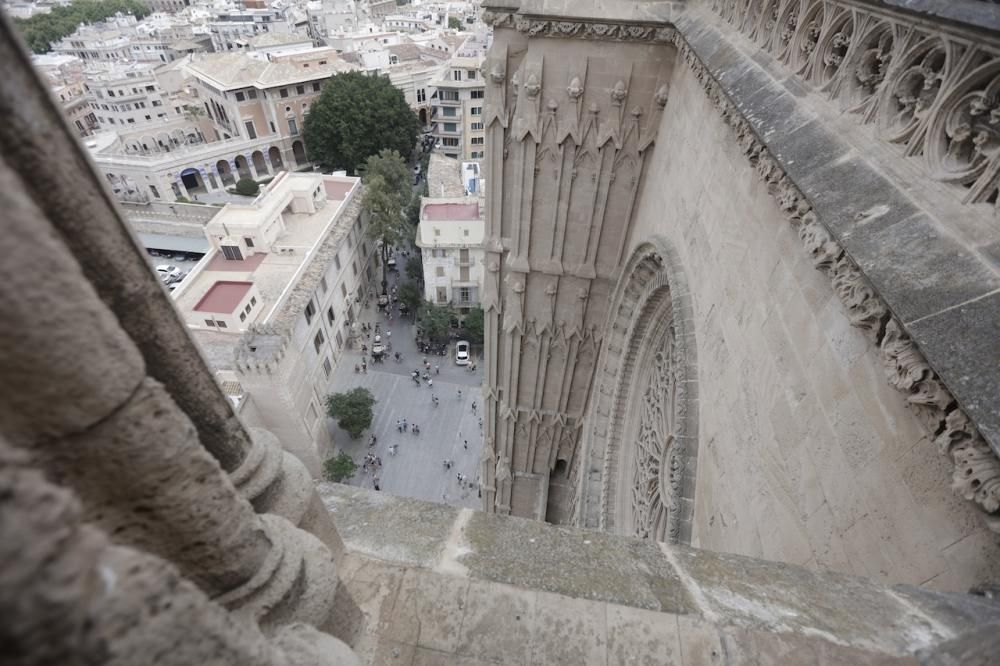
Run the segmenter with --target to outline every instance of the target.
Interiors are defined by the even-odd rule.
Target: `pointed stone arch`
[[[690,543],[698,446],[698,425],[696,352],[688,287],[675,252],[665,240],[656,238],[637,247],[622,271],[613,295],[595,382],[603,387],[590,411],[584,457],[592,473],[581,481],[580,523],[614,532],[669,542]]]

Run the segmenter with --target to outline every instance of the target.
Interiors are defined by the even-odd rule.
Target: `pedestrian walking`
[[[460,400],[462,397],[462,390],[460,387],[457,391],[457,396]]]
[[[439,365],[435,365],[434,367],[435,371],[435,375],[439,375],[440,371]]]
[[[463,444],[463,448],[466,450],[468,450],[468,441],[466,440],[464,440]]]
[[[431,388],[433,387],[433,380],[429,378],[428,377],[427,384],[428,382],[428,387]]]
[[[408,424],[406,419],[403,419],[402,422],[402,427],[404,432],[407,431],[408,427]]]
[[[397,428],[398,432],[402,433],[402,421],[399,419],[397,419]]]
[[[473,412],[476,413],[477,405],[475,401],[473,401],[471,407]]]

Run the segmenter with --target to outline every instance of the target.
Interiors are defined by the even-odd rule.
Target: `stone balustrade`
[[[936,660],[967,633],[1000,621],[1000,606],[994,601],[962,594],[943,594],[908,586],[886,586],[853,577],[731,555],[565,527],[395,497],[340,484],[321,484],[319,490],[344,542],[340,573],[347,595],[358,607],[341,609],[340,636],[372,663],[403,664],[446,663],[565,664],[826,664],[913,664],[915,654],[925,663],[950,663]]]

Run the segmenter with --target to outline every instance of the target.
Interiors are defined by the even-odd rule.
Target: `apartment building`
[[[80,137],[88,136],[99,128],[98,121],[91,108],[86,87],[82,61],[74,56],[59,54],[44,54],[32,56],[33,64],[45,77],[54,96],[59,99],[64,115],[71,126],[75,128]]]
[[[263,179],[285,170],[309,167],[300,133],[305,116],[329,76],[356,67],[343,61],[330,49],[314,49],[302,52],[271,56],[270,62],[246,52],[192,55],[183,67],[197,102],[177,105],[178,120],[165,119],[160,124],[127,126],[116,135],[96,137],[86,143],[96,164],[120,193],[132,200],[171,201],[197,198],[199,194],[234,185],[239,178]],[[196,105],[197,114],[185,107]]]
[[[433,83],[435,90],[432,114],[433,132],[439,149],[445,156],[465,160],[478,160],[484,157],[485,134],[483,120],[485,85],[480,69],[485,57],[481,52],[461,53],[451,58],[442,70],[440,78]]]
[[[287,33],[293,31],[285,9],[275,8],[241,8],[233,10],[218,11],[206,24],[210,34],[214,51],[219,52],[238,50],[245,48],[248,39],[262,33]]]
[[[245,53],[194,55],[187,67],[193,78],[206,113],[214,121],[219,140],[240,137],[251,140],[261,137],[287,138],[299,136],[309,106],[319,96],[324,82],[333,74],[352,70],[356,67],[343,61],[328,49],[319,49],[301,54],[291,54],[267,60],[256,59]]]
[[[138,124],[159,122],[181,116],[181,108],[171,105],[168,95],[162,90],[155,74],[156,65],[152,63],[132,62],[113,63],[96,63],[85,69],[86,83],[91,108],[97,120],[98,126],[103,130],[120,128]]]
[[[370,262],[377,254],[360,216],[360,181],[355,178],[281,172],[253,203],[245,205],[228,204],[204,228],[211,249],[172,295],[177,308],[246,424],[270,429],[317,477],[330,440],[325,417],[324,400],[331,375],[353,333],[358,297],[376,274]]]
[[[485,252],[483,244],[485,231],[484,210],[480,199],[468,195],[462,172],[462,162],[434,152],[428,168],[428,197],[422,197],[416,244],[421,250],[424,275],[424,299],[439,304],[450,304],[463,314],[480,303],[484,274]]]

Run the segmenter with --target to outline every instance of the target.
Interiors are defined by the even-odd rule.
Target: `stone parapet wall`
[[[355,624],[341,623],[348,635],[340,635],[372,663],[562,663],[585,664],[664,663],[786,663],[792,653],[798,663],[911,663],[917,651],[933,652],[936,646],[980,625],[1000,620],[1000,606],[979,597],[937,593],[906,586],[890,587],[847,576],[698,550],[410,500],[336,484],[323,484],[318,488],[345,543],[340,576],[357,607],[341,605],[342,617],[355,617]]]

